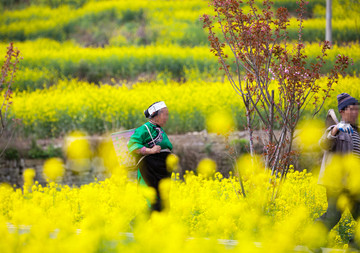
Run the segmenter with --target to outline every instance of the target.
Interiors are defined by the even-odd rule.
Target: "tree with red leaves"
[[[14,47],[13,43],[10,43],[7,48],[7,52],[5,56],[5,60],[3,65],[1,69],[0,90],[3,96],[2,103],[0,109],[0,137],[3,136],[8,127],[8,120],[7,116],[10,106],[12,102],[12,92],[11,87],[16,76],[16,72],[21,58],[20,55],[20,51]],[[5,147],[0,154],[0,158],[2,156],[6,148]],[[6,147],[7,146],[11,138],[7,139]]]
[[[282,176],[286,175],[294,154],[292,147],[296,125],[304,112],[305,108],[312,107],[314,117],[322,107],[334,84],[338,82],[339,74],[347,68],[349,59],[345,56],[338,55],[335,66],[328,75],[328,82],[326,87],[321,87],[318,81],[321,77],[321,70],[325,62],[326,52],[332,47],[328,41],[321,43],[321,52],[317,59],[317,63],[308,64],[306,60],[305,45],[302,41],[303,22],[306,2],[302,0],[298,1],[297,19],[299,24],[298,37],[297,42],[289,42],[287,29],[290,16],[286,8],[278,8],[274,14],[273,2],[264,0],[261,7],[256,6],[254,0],[243,1],[239,0],[211,0],[210,4],[215,12],[215,16],[204,14],[202,18],[204,28],[208,30],[211,50],[218,58],[220,64],[233,88],[241,98],[245,106],[247,121],[247,126],[250,136],[250,153],[254,154],[253,142],[254,118],[258,118],[267,134],[264,146],[264,157],[266,168],[271,169],[272,175],[277,175],[280,171]],[[280,135],[276,136],[274,132],[274,126],[280,126]]]

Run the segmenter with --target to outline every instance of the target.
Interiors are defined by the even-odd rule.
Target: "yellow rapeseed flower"
[[[356,195],[360,194],[360,183],[359,185],[360,179],[360,173],[359,169],[360,165],[360,162],[358,158],[351,154],[344,156],[343,162],[345,171],[344,173],[345,179],[344,178],[345,183],[345,187],[353,194]]]
[[[46,160],[44,164],[43,171],[44,175],[48,180],[52,181],[56,181],[61,180],[65,172],[65,168],[62,159],[58,158],[51,158],[47,160]]]
[[[237,168],[240,172],[240,174],[246,178],[250,178],[250,177],[254,176],[258,177],[265,172],[264,165],[262,160],[259,156],[253,155],[255,156],[251,156],[250,154],[246,154],[242,156],[237,160]]]
[[[103,140],[101,142],[97,151],[97,155],[102,159],[103,163],[104,166],[106,170],[113,174],[121,174],[121,172],[125,169],[120,167],[119,159],[115,151],[113,143],[111,139],[107,137]],[[124,156],[129,154],[123,154],[123,155],[120,159],[129,159],[129,157]]]
[[[75,131],[70,134],[65,138],[65,142],[66,154],[69,159],[83,159],[90,158],[91,156],[91,150],[90,145],[86,137],[85,133],[79,131]]]
[[[178,156],[174,154],[170,154],[170,156],[169,154],[166,160],[166,166],[168,171],[170,172],[174,172],[178,170],[179,161],[179,157]]]
[[[318,248],[322,246],[326,245],[326,241],[328,232],[326,228],[323,224],[319,223],[310,223],[310,224],[306,226],[302,234],[304,244],[307,246],[311,249]]]
[[[340,155],[336,155],[332,156],[330,161],[326,168],[323,178],[324,184],[330,186],[336,187],[339,188],[344,187],[344,168],[343,164],[344,160]]]
[[[84,132],[76,131],[69,134],[65,139],[65,151],[70,169],[78,173],[81,173],[90,169],[91,165],[91,160],[92,153],[89,141],[88,142],[87,138]]]
[[[318,142],[324,132],[324,123],[318,120],[304,120],[298,124],[297,130],[296,143],[302,147],[306,150],[315,148],[319,148]]]
[[[169,178],[165,178],[167,179],[162,179],[159,183],[159,187],[160,195],[163,201],[163,203],[162,203],[165,210],[166,211],[168,211],[170,208],[170,197],[171,179]]]
[[[343,211],[344,211],[348,208],[351,208],[349,199],[347,195],[343,194],[342,193],[338,199],[337,203],[336,203],[338,208]]]
[[[198,165],[197,170],[198,174],[201,175],[206,178],[212,177],[216,171],[217,166],[215,161],[211,160],[213,159],[206,158],[202,160],[201,160]]]
[[[33,184],[33,180],[36,174],[35,170],[31,168],[27,168],[24,172],[23,174],[24,182],[24,183],[28,185],[32,185]]]
[[[208,132],[213,133],[215,133],[223,135],[227,135],[231,133],[235,128],[235,124],[233,116],[228,112],[223,110],[219,110],[221,111],[216,111],[210,115],[207,119],[206,125],[207,127]]]

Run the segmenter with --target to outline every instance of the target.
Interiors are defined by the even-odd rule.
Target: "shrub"
[[[33,159],[43,159],[55,157],[63,157],[63,153],[61,148],[57,148],[52,144],[49,145],[44,149],[37,145],[37,143],[35,139],[32,139],[31,146],[27,154],[27,157]]]
[[[4,151],[4,159],[7,160],[18,160],[20,159],[20,155],[19,151],[15,148],[10,148],[12,147],[8,148]]]

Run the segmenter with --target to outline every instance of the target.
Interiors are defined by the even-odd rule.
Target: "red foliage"
[[[20,55],[20,51],[14,47],[13,43],[10,43],[7,48],[7,52],[5,56],[5,61],[1,68],[0,91],[4,92],[3,93],[3,99],[0,110],[0,120],[1,124],[0,129],[0,136],[2,136],[7,124],[7,113],[10,106],[12,102],[12,94],[11,86],[15,77],[16,77],[16,73],[21,58]]]
[[[260,118],[268,133],[269,140],[264,146],[266,159],[273,170],[279,171],[287,167],[292,155],[292,145],[295,128],[306,106],[310,103],[313,109],[313,115],[318,113],[332,89],[332,85],[338,81],[339,74],[345,70],[349,63],[348,57],[339,55],[333,70],[329,73],[327,87],[321,88],[318,82],[327,52],[331,47],[330,43],[326,41],[321,44],[321,53],[318,57],[316,63],[309,64],[306,62],[305,45],[302,40],[303,19],[307,2],[303,0],[298,1],[298,15],[297,19],[299,24],[298,39],[295,43],[288,43],[287,29],[290,16],[286,8],[279,8],[273,13],[273,3],[268,0],[264,0],[262,7],[258,9],[253,0],[244,1],[238,0],[211,0],[210,4],[216,13],[214,17],[204,14],[202,18],[204,28],[208,30],[211,50],[217,57],[235,91],[241,96],[244,102],[248,119],[248,128],[251,134],[253,129],[252,120],[252,112]],[[282,127],[281,136],[277,138],[273,131],[276,120]],[[276,82],[275,99],[273,99],[270,83]],[[233,54],[234,64],[229,62],[230,58],[225,54],[225,49]],[[222,33],[216,32],[218,27]],[[244,10],[245,5],[249,11]]]

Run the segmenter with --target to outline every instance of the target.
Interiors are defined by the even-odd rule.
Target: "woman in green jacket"
[[[163,101],[161,101],[153,104],[144,112],[145,116],[150,120],[135,130],[134,134],[130,138],[128,145],[129,152],[135,155],[137,161],[139,166],[138,175],[138,180],[140,184],[145,184],[155,189],[157,194],[156,202],[151,207],[153,211],[162,211],[162,202],[159,190],[159,184],[162,179],[169,178],[171,174],[166,167],[166,157],[170,154],[173,147],[162,127],[165,126],[168,119],[169,113],[168,109]]]

